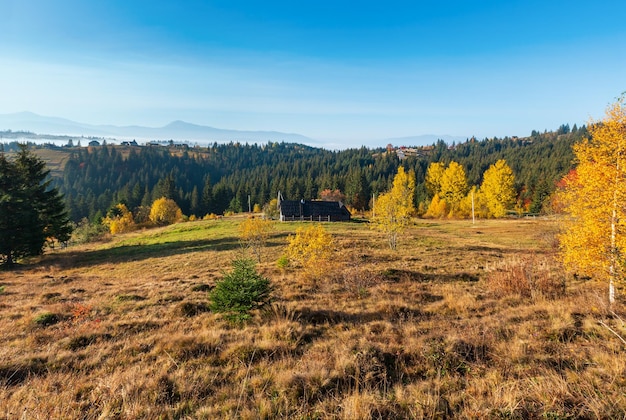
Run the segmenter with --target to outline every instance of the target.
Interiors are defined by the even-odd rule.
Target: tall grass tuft
[[[487,284],[490,290],[498,297],[502,297],[516,295],[525,298],[534,298],[541,297],[555,299],[565,296],[566,290],[565,276],[555,267],[555,263],[547,258],[540,258],[534,255],[519,256],[503,261],[487,273]]]

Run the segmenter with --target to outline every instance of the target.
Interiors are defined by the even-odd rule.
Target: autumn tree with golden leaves
[[[239,235],[243,245],[249,249],[256,256],[259,263],[261,262],[261,254],[267,240],[273,227],[273,224],[270,220],[256,217],[251,217],[244,220],[239,227]]]
[[[295,235],[290,235],[286,249],[285,256],[291,266],[303,268],[306,276],[310,278],[316,278],[321,276],[325,269],[333,254],[333,239],[331,234],[320,224],[315,223],[305,227],[299,227],[296,231]]]
[[[183,216],[181,209],[174,200],[164,197],[162,197],[154,201],[151,207],[149,218],[152,222],[158,225],[165,225],[174,223],[182,220]]]
[[[456,217],[461,215],[461,204],[468,191],[468,185],[466,175],[463,166],[456,162],[452,161],[447,167],[442,163],[436,162],[430,164],[426,176],[426,187],[433,197],[426,213],[426,217],[434,217],[438,218],[447,217]]]
[[[563,262],[568,269],[607,282],[609,286],[609,302],[613,303],[615,299],[615,283],[623,277],[626,245],[626,106],[623,95],[618,101],[608,107],[604,119],[589,125],[590,138],[574,146],[574,151],[577,162],[576,176],[570,176],[565,181],[565,187],[561,194],[565,210],[568,215],[560,240],[560,246]]]
[[[110,234],[116,234],[129,232],[136,229],[136,225],[134,221],[133,214],[130,212],[125,204],[119,203],[109,211],[106,217],[102,219],[102,224],[109,228]]]
[[[494,164],[490,166],[483,176],[483,181],[480,188],[480,194],[488,212],[487,216],[497,218],[505,216],[508,209],[514,204],[516,194],[514,186],[514,176],[511,168],[507,165],[505,160],[501,159]]]
[[[414,202],[415,186],[415,176],[413,172],[405,172],[404,167],[400,166],[397,173],[394,178],[392,189],[376,198],[371,221],[373,227],[385,233],[388,239],[390,248],[396,249],[398,236],[406,227],[415,212]]]

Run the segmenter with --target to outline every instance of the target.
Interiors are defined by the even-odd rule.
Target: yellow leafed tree
[[[617,102],[608,107],[604,119],[589,125],[590,138],[574,146],[574,151],[577,162],[576,175],[570,174],[564,181],[565,187],[561,194],[567,216],[563,232],[559,237],[561,253],[565,266],[572,271],[593,277],[609,283],[609,300],[612,304],[615,299],[615,282],[622,278],[626,252],[626,115],[623,95]]]
[[[115,234],[129,232],[135,229],[136,226],[131,212],[130,212],[125,204],[121,203],[116,205],[102,221],[103,224],[108,227],[111,234]]]
[[[259,262],[261,262],[261,251],[267,240],[273,226],[272,222],[266,219],[250,217],[243,221],[239,227],[240,240],[255,254]]]
[[[446,201],[440,198],[438,193],[433,196],[433,197],[426,212],[424,216],[427,218],[442,218],[446,216],[449,212],[447,206]]]
[[[183,215],[181,210],[174,200],[163,197],[154,201],[151,207],[149,218],[152,222],[158,225],[165,225],[174,223],[182,220]]]
[[[430,195],[434,196],[441,192],[441,182],[445,169],[445,165],[440,162],[432,162],[428,167],[425,179],[426,187]]]
[[[394,178],[392,189],[388,192],[380,195],[376,200],[371,221],[373,227],[383,232],[387,235],[389,243],[391,249],[396,249],[398,234],[405,229],[415,211],[414,203],[413,203],[415,191],[415,176],[413,172],[406,173],[404,167],[400,166]]]
[[[468,185],[464,167],[456,162],[452,161],[444,171],[441,179],[439,196],[446,202],[449,207],[449,216],[452,217],[458,215],[461,202],[468,192]]]
[[[331,257],[333,252],[332,247],[332,236],[324,228],[321,224],[313,224],[307,227],[301,227],[296,230],[296,234],[289,237],[289,243],[286,249],[286,256],[289,261],[289,264],[304,268],[306,274],[312,277],[316,277],[320,276]]]
[[[506,215],[506,211],[515,203],[515,199],[514,176],[511,168],[507,165],[505,160],[501,159],[494,164],[490,166],[483,176],[483,181],[480,188],[480,193],[488,212],[488,217],[500,218]]]

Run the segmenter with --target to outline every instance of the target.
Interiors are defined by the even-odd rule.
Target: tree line
[[[587,135],[586,127],[570,129],[566,124],[557,130],[541,133],[533,131],[531,137],[515,138],[468,139],[465,143],[449,145],[442,141],[419,150],[420,154],[400,159],[394,150],[361,148],[333,151],[296,144],[271,142],[264,144],[213,144],[208,147],[183,150],[165,147],[133,147],[105,146],[73,149],[64,167],[63,176],[54,180],[54,184],[64,196],[71,220],[78,221],[84,218],[95,221],[105,217],[110,209],[121,203],[132,211],[140,207],[148,207],[157,199],[163,197],[174,200],[185,215],[199,216],[246,211],[256,205],[260,207],[276,197],[279,191],[288,199],[316,199],[334,191],[349,206],[358,211],[371,209],[371,197],[389,190],[400,165],[415,174],[415,208],[427,207],[433,198],[433,191],[426,186],[427,171],[432,162],[439,162],[447,167],[453,161],[463,166],[469,187],[481,184],[483,175],[488,168],[503,158],[513,171],[516,195],[528,211],[539,212],[546,197],[554,190],[556,182],[572,168],[572,145]]]

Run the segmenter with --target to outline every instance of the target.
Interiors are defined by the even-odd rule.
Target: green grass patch
[[[45,312],[38,315],[33,319],[33,323],[37,326],[42,327],[47,327],[55,324],[61,321],[61,317],[57,314],[48,312]]]
[[[131,261],[140,259],[166,257],[181,254],[204,251],[226,251],[236,249],[240,247],[238,236],[238,221],[212,220],[182,223],[161,228],[132,233],[113,238],[113,240],[94,249],[83,252],[79,251],[81,264],[90,264],[104,262],[118,262]]]
[[[133,302],[142,301],[146,299],[147,298],[138,295],[132,294],[120,294],[115,297],[115,301],[120,303],[125,302]]]

